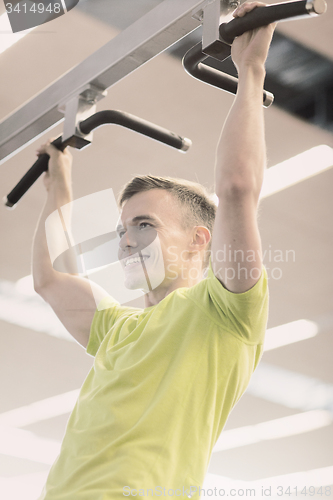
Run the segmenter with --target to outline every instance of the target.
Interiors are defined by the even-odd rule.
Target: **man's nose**
[[[121,249],[125,249],[128,247],[136,248],[138,245],[138,243],[135,230],[127,229],[125,233],[120,239],[119,245]]]

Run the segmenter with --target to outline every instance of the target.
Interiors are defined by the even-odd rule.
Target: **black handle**
[[[191,141],[176,134],[168,130],[147,121],[125,112],[117,110],[104,110],[95,114],[80,122],[79,127],[80,131],[84,134],[89,134],[94,129],[107,123],[119,125],[137,132],[177,149],[183,151],[187,151],[191,145]]]
[[[18,183],[8,195],[4,199],[5,205],[10,208],[14,207],[14,206],[28,190],[40,176],[44,172],[48,171],[48,163],[50,156],[47,154],[42,154],[33,165],[21,179]],[[62,136],[57,137],[51,144],[55,146],[58,149],[62,151],[65,149],[68,144],[62,142]]]
[[[188,150],[191,144],[190,140],[179,136],[163,128],[128,113],[115,110],[106,110],[94,114],[78,124],[78,128],[84,135],[88,134],[94,129],[102,125],[109,123],[117,124],[133,130],[184,152]],[[4,199],[5,206],[12,209],[15,205],[40,176],[44,172],[48,170],[48,163],[50,156],[43,153],[8,195]],[[72,137],[63,142],[61,136],[51,143],[62,151],[69,145],[76,147],[75,141],[72,141]]]
[[[236,94],[238,83],[238,79],[228,74],[209,67],[207,65],[201,64],[209,57],[202,52],[202,43],[199,42],[186,53],[183,59],[183,65],[186,71],[192,76],[197,79],[231,93]],[[273,94],[263,89],[263,106],[268,107],[273,102],[274,98]],[[221,49],[223,46],[223,49],[227,58],[230,53],[230,46],[221,43]]]
[[[230,22],[221,24],[219,31],[223,41],[231,45],[235,37],[239,36],[246,32],[269,24],[278,21],[286,19],[303,17],[310,15],[318,15],[323,14],[326,10],[326,4],[325,0],[299,0],[297,1],[268,5],[264,7],[257,7],[251,11],[245,14],[245,16],[231,20]]]

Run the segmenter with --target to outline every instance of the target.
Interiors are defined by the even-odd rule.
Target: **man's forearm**
[[[45,223],[46,219],[55,211],[72,200],[72,191],[69,183],[64,180],[60,180],[50,184],[48,191],[48,197],[38,223],[34,239],[33,246],[32,271],[35,289],[39,290],[45,286],[51,281],[53,276],[56,271],[54,271],[50,257],[46,238]]]
[[[261,189],[266,161],[266,154],[263,109],[263,86],[265,75],[264,65],[249,65],[239,70],[239,81],[237,94],[222,131],[217,150],[215,177],[215,190],[218,195],[225,193],[226,189],[236,187],[243,191],[251,190],[258,198]]]

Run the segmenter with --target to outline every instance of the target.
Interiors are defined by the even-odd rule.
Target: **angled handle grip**
[[[195,78],[213,86],[217,87],[230,93],[237,94],[238,79],[226,73],[217,70],[202,63],[208,58],[207,54],[202,52],[202,44],[200,41],[186,53],[183,59],[183,65],[188,74],[189,74]],[[263,104],[266,108],[271,105],[274,99],[274,95],[266,90],[263,90]],[[226,58],[230,55],[230,48],[228,45],[224,45],[225,54]]]
[[[94,129],[105,124],[114,124],[122,126],[149,137],[165,144],[181,151],[186,152],[189,148],[191,144],[190,140],[182,137],[168,130],[131,114],[118,110],[105,110],[96,113],[79,123],[79,128],[83,134],[89,134]]]
[[[297,1],[268,5],[264,7],[257,7],[253,10],[249,12],[243,17],[236,18],[227,23],[220,24],[219,32],[222,40],[230,45],[233,43],[235,37],[239,36],[246,32],[269,24],[277,21],[308,16],[309,15],[314,16],[322,14],[326,11],[326,4],[325,0],[299,0]]]

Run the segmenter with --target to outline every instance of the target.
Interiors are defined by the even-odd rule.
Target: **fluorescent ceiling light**
[[[333,384],[325,383],[318,379],[265,363],[262,360],[254,372],[245,394],[247,394],[280,404],[290,408],[295,408],[305,411],[321,409],[333,412]]]
[[[34,297],[38,296],[34,289],[33,279],[32,275],[28,275],[18,280],[15,284],[15,290],[20,294],[22,294],[30,297]]]
[[[6,427],[0,427],[0,454],[28,460],[36,462],[50,465],[53,463],[60,451],[61,444],[55,441],[38,437],[33,433],[25,430]]]
[[[0,498],[7,500],[17,500],[21,499],[28,500],[36,500],[40,495],[47,478],[48,470],[46,471],[11,477],[0,477]]]
[[[260,194],[260,198],[266,197],[317,174],[333,166],[333,149],[326,145],[320,145],[295,156],[266,170],[265,173],[262,189]]]
[[[28,276],[19,280],[16,284],[5,280],[0,280],[0,320],[39,332],[43,332],[55,337],[75,342],[74,338],[70,335],[49,305],[34,291],[32,283],[32,277]],[[19,309],[20,314],[16,314]]]
[[[0,414],[0,426],[19,427],[23,427],[44,420],[56,417],[71,412],[79,395],[80,388],[55,396],[12,410]]]
[[[278,326],[267,330],[265,338],[264,349],[266,351],[310,338],[311,338],[318,334],[319,327],[313,322],[308,320],[302,319]]]
[[[260,194],[260,198],[264,198],[313,176],[333,166],[333,149],[326,145],[320,145],[297,155],[265,170],[263,185]],[[215,193],[212,197],[214,202],[218,207],[219,199]]]
[[[267,440],[278,439],[284,437],[300,434],[318,429],[331,424],[332,422],[331,412],[323,410],[315,410],[264,422],[259,424],[223,431],[212,452],[218,452],[224,450],[231,449]]]
[[[224,476],[208,473],[206,475],[202,489],[215,488],[225,490],[225,494],[232,488],[239,488],[243,490],[237,497],[241,496],[244,497],[250,496],[251,498],[263,496],[262,489],[272,487],[271,495],[267,495],[268,498],[278,499],[276,488],[278,486],[282,486],[286,488],[290,487],[291,497],[287,492],[283,497],[287,496],[288,498],[305,497],[304,491],[301,495],[301,491],[306,485],[306,488],[313,487],[318,488],[332,485],[333,470],[333,466],[326,467],[277,476],[260,479],[253,481],[244,481],[232,479]],[[318,498],[326,498],[325,491],[314,496],[308,492],[307,496]],[[296,492],[291,489],[296,487],[298,488],[298,495],[295,495]],[[251,489],[246,495],[246,488]],[[252,493],[255,488],[255,494]],[[223,497],[228,495],[224,494]]]
[[[256,484],[260,485],[260,489],[263,486],[267,487],[271,486],[272,488],[278,486],[290,487],[290,489],[297,487],[299,490],[298,495],[305,485],[307,488],[312,487],[320,488],[328,485],[332,485],[333,479],[333,466],[326,467],[304,471],[283,475],[266,478],[248,483],[246,484]],[[317,498],[324,498],[325,494],[325,490],[321,495],[319,492]]]
[[[6,12],[0,16],[0,54],[6,50],[33,30],[35,28],[31,28],[17,33],[13,33],[11,27],[7,13]]]

